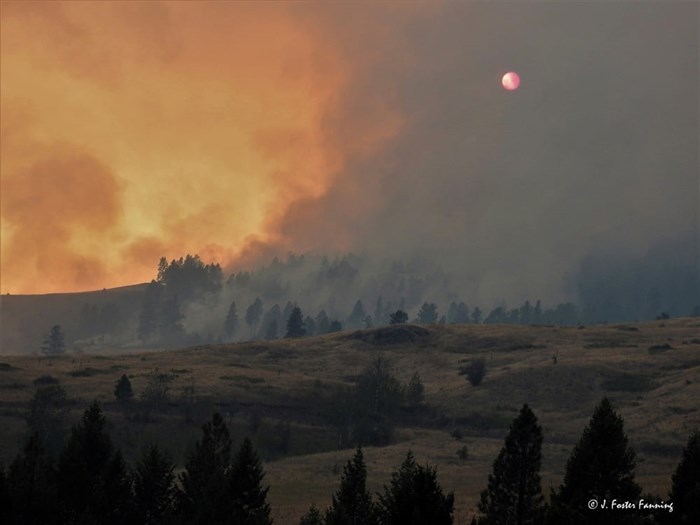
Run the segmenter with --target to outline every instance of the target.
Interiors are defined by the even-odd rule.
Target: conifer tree
[[[331,507],[326,511],[325,520],[325,525],[369,525],[377,523],[374,506],[371,496],[366,487],[366,468],[363,456],[362,450],[359,446],[353,459],[348,461],[344,468],[339,489],[332,497]]]
[[[326,525],[322,517],[319,509],[313,503],[307,512],[300,519],[299,525]]]
[[[564,481],[558,492],[553,495],[549,522],[556,523],[590,524],[595,525],[638,523],[640,519],[640,512],[617,509],[611,510],[610,506],[613,499],[620,501],[634,501],[639,499],[641,489],[634,479],[635,453],[628,444],[628,439],[624,432],[624,421],[615,411],[607,398],[603,398],[575,447],[567,463]],[[590,510],[587,503],[594,499],[598,504],[598,508]]]
[[[287,325],[287,330],[284,338],[294,338],[303,337],[306,333],[303,320],[303,315],[301,310],[298,306],[293,308],[288,318]]]
[[[541,462],[542,431],[534,414],[526,403],[511,425],[504,445],[496,459],[493,466],[493,473],[489,476],[487,489],[482,492],[479,509],[484,516],[480,523],[484,525],[538,525],[542,520],[543,499],[539,473]]]
[[[438,482],[436,469],[428,466],[419,466],[415,461],[413,454],[409,451],[398,471],[394,472],[389,486],[384,486],[384,494],[379,494],[378,513],[379,523],[383,525],[451,525],[453,521],[453,515],[454,497],[452,493],[445,496]]]
[[[230,522],[230,508],[229,497],[226,493],[226,480],[231,458],[231,439],[227,428],[220,414],[215,412],[211,422],[207,422],[202,428],[202,439],[195,444],[195,449],[190,455],[185,466],[185,470],[180,476],[182,488],[179,494],[178,511],[182,522],[194,525],[204,525]]]
[[[437,322],[438,318],[437,307],[434,303],[430,303],[424,302],[419,311],[417,315],[416,322],[423,324],[433,324]]]
[[[39,434],[35,432],[28,439],[22,451],[17,456],[10,466],[6,481],[5,493],[7,498],[5,510],[9,519],[3,523],[29,524],[34,523],[40,524],[59,523],[57,514],[58,508],[56,472],[52,460],[43,446]]]
[[[230,339],[236,334],[237,329],[239,322],[235,301],[232,301],[227,314],[224,327],[226,336]]]
[[[60,325],[54,325],[44,339],[41,350],[44,354],[51,356],[59,355],[65,352],[65,335]]]
[[[266,500],[269,487],[263,488],[262,483],[264,476],[263,469],[257,454],[253,448],[250,439],[246,438],[235,457],[227,478],[229,490],[228,496],[231,500],[232,508],[230,523],[235,523],[239,525],[269,525],[273,522],[270,517],[270,507]]]
[[[115,451],[110,438],[105,429],[106,422],[98,403],[94,402],[85,412],[80,423],[73,428],[69,439],[59,458],[58,470],[60,498],[65,507],[64,521],[69,523],[76,522],[121,523],[127,520],[130,495],[130,480],[120,453]]]
[[[114,394],[116,399],[121,402],[126,402],[130,401],[133,397],[133,392],[130,380],[126,374],[123,374],[116,384]]]
[[[672,487],[670,495],[670,501],[674,502],[674,522],[683,524],[700,523],[700,432],[695,431],[690,437],[683,452],[683,456],[677,467],[672,479]]]
[[[135,523],[146,525],[166,525],[172,522],[173,516],[176,492],[175,479],[173,472],[174,466],[169,457],[162,453],[155,444],[146,449],[137,464],[133,475],[134,487]]]

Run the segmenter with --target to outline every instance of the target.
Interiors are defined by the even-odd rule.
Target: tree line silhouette
[[[272,523],[262,465],[248,437],[234,454],[226,423],[218,412],[202,428],[202,433],[178,476],[171,458],[155,444],[148,446],[130,470],[106,430],[106,420],[97,401],[86,410],[54,463],[37,432],[31,435],[7,470],[0,466],[0,522],[12,524],[222,524],[263,525]],[[526,403],[513,421],[478,504],[479,515],[472,518],[472,525],[535,525],[687,524],[700,522],[700,432],[692,433],[673,476],[668,500],[644,494],[635,479],[636,456],[624,432],[624,423],[607,398],[602,399],[569,457],[562,484],[545,501],[539,472],[541,466],[543,433],[534,413]],[[314,503],[300,520],[300,525],[396,525],[453,524],[454,493],[445,494],[438,481],[436,467],[419,465],[410,450],[381,493],[373,498],[366,488],[367,471],[361,446],[344,467],[338,490],[332,496],[330,506],[322,512]]]

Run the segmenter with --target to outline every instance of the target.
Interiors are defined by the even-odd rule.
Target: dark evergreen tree
[[[59,355],[65,352],[65,335],[60,325],[54,325],[44,339],[44,341],[41,347],[41,351],[46,355],[51,356]]]
[[[386,324],[388,320],[385,316],[385,312],[384,307],[383,300],[381,296],[379,296],[376,303],[374,312],[373,317],[374,323],[379,326]]]
[[[277,319],[271,319],[267,325],[267,329],[265,335],[265,340],[273,340],[278,338],[278,328]]]
[[[67,394],[63,387],[58,384],[50,384],[38,388],[29,403],[29,409],[26,418],[30,431],[38,433],[42,443],[47,449],[53,458],[57,458],[64,445],[66,430],[66,417],[69,409]]]
[[[449,305],[447,313],[446,318],[447,323],[452,324],[458,323],[457,322],[457,303],[453,301]]]
[[[430,303],[424,302],[419,311],[417,315],[416,322],[423,324],[435,324],[438,319],[437,307],[434,303]]]
[[[233,300],[228,311],[224,326],[225,335],[230,339],[233,338],[236,333],[238,326],[239,320],[238,318],[236,304]]]
[[[184,334],[184,328],[181,322],[185,317],[181,312],[178,296],[176,294],[166,298],[163,302],[161,306],[159,324],[159,332],[162,339],[169,342],[177,342]]]
[[[80,423],[73,428],[69,439],[61,454],[58,465],[59,489],[59,496],[64,506],[63,521],[67,523],[128,523],[129,515],[130,481],[121,454],[115,451],[110,438],[105,429],[105,419],[98,404],[94,402],[85,412]]]
[[[176,492],[175,477],[173,473],[174,465],[168,456],[161,452],[156,445],[150,445],[143,453],[136,466],[133,476],[135,513],[134,518],[135,523],[146,525],[167,525],[173,522]]]
[[[343,327],[340,321],[336,320],[332,320],[329,325],[328,332],[329,333],[339,332],[343,330]]]
[[[418,372],[415,372],[410,381],[406,390],[406,399],[409,405],[413,407],[418,407],[423,403],[424,395],[424,387]]]
[[[464,302],[460,302],[457,306],[456,316],[455,321],[456,323],[465,324],[470,322],[469,310],[467,306]]]
[[[311,336],[316,335],[316,324],[313,318],[309,316],[307,316],[304,320],[304,326],[306,330],[306,335]]]
[[[542,312],[541,301],[538,299],[532,313],[532,324],[538,325],[537,324],[542,324]]]
[[[246,437],[235,457],[227,478],[229,492],[228,496],[231,500],[232,514],[227,523],[235,523],[239,525],[268,525],[272,523],[270,516],[270,507],[266,500],[269,487],[263,488],[262,485],[264,474],[259,458],[252,446],[251,440]]]
[[[325,520],[325,525],[372,525],[377,523],[375,509],[369,492],[366,487],[366,478],[367,472],[361,448],[358,448],[353,459],[349,460],[344,468],[339,489],[332,497],[331,507],[326,511]]]
[[[628,444],[628,440],[624,432],[623,420],[615,411],[607,398],[603,398],[575,447],[567,463],[563,484],[552,498],[552,509],[549,522],[556,523],[588,524],[597,525],[637,523],[640,518],[639,511],[611,510],[610,505],[613,499],[620,501],[634,501],[639,499],[641,488],[634,480],[635,454]],[[589,500],[596,500],[601,507],[590,511],[587,505]],[[602,506],[607,501],[607,509]]]
[[[408,314],[402,310],[398,310],[391,314],[390,319],[390,324],[403,324],[407,322],[408,320]]]
[[[398,471],[394,472],[389,486],[384,486],[384,493],[379,495],[378,510],[379,523],[383,525],[451,525],[453,521],[453,515],[454,497],[452,493],[445,496],[437,480],[437,472],[435,468],[428,466],[419,466],[415,461],[413,454],[409,451]]]
[[[230,497],[227,493],[227,477],[231,460],[231,441],[228,430],[220,414],[215,412],[211,422],[207,422],[202,428],[202,439],[197,442],[185,465],[185,470],[180,476],[181,490],[178,496],[178,514],[183,523],[198,525],[218,524],[229,523],[231,510]]]
[[[480,324],[482,321],[482,315],[483,315],[481,310],[477,305],[472,312],[471,317],[473,323],[476,324]]]
[[[520,323],[526,325],[532,324],[533,314],[533,310],[529,300],[526,300],[520,309]]]
[[[526,403],[511,425],[504,445],[493,465],[493,473],[489,476],[487,489],[482,492],[479,509],[484,516],[480,523],[484,525],[539,525],[543,519],[543,500],[539,473],[541,462],[542,431],[534,414]]]
[[[296,305],[291,302],[292,301],[287,301],[286,305],[282,311],[282,320],[283,320],[285,324],[286,322],[289,318],[292,312],[292,311]]]
[[[464,367],[460,371],[460,375],[466,375],[469,382],[475,387],[479,386],[483,380],[486,374],[486,367],[483,359],[475,359],[470,362],[470,364]]]
[[[299,525],[325,525],[325,522],[322,517],[320,510],[313,503],[307,512],[300,519]]]
[[[498,306],[494,308],[484,320],[484,324],[504,324],[508,321],[506,310],[503,306]]]
[[[685,525],[700,523],[700,432],[695,431],[690,437],[684,450],[682,458],[672,478],[672,487],[670,495],[670,501],[674,502],[673,522]]]
[[[303,337],[306,333],[303,320],[303,315],[301,310],[298,306],[293,308],[291,312],[287,321],[287,327],[285,338],[296,338]]]
[[[348,328],[353,329],[361,328],[363,320],[367,314],[364,308],[363,304],[361,300],[357,300],[350,314],[347,319],[347,324]]]
[[[59,507],[58,498],[57,477],[53,462],[42,445],[40,435],[35,432],[30,437],[9,468],[5,488],[8,499],[5,503],[10,506],[5,509],[9,517],[8,521],[3,522],[19,525],[30,524],[43,524],[60,523],[58,512]]]
[[[133,392],[130,380],[126,374],[123,374],[119,380],[117,381],[114,394],[116,399],[121,402],[127,402],[133,399]]]
[[[253,303],[247,308],[246,313],[246,322],[250,328],[251,332],[251,336],[255,334],[257,330],[257,326],[259,322],[263,312],[263,305],[261,300],[258,296]]]
[[[322,335],[328,333],[330,330],[330,321],[325,311],[326,310],[321,310],[316,317],[317,334]]]

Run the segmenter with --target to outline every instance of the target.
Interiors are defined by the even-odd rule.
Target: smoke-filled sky
[[[421,256],[434,259],[477,301],[533,297],[554,300],[570,297],[577,268],[586,257],[640,257],[668,241],[698,244],[698,33],[698,2],[510,3],[196,2],[1,2],[1,71],[2,293],[33,293],[95,289],[151,280],[159,258],[195,253],[233,269],[268,261],[274,254],[362,252],[378,259]],[[501,75],[512,69],[521,75],[520,89],[509,93],[500,86]]]

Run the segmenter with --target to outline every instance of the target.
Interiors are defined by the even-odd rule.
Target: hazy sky
[[[2,292],[23,293],[93,289],[150,280],[160,255],[174,258],[189,252],[238,268],[286,251],[328,253],[352,250],[379,256],[433,256],[479,299],[535,296],[557,299],[567,295],[567,284],[582,259],[592,254],[640,256],[670,238],[698,244],[698,2],[506,3],[224,2],[208,3],[1,2]],[[501,76],[511,69],[521,74],[521,89],[509,93],[500,86]]]

